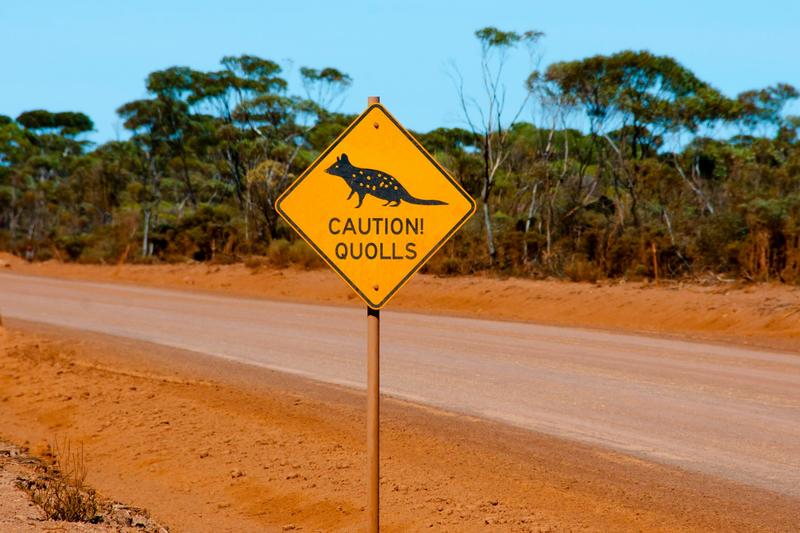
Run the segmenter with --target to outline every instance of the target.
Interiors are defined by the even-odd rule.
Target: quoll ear
[[[349,162],[349,161],[348,157],[346,153],[342,153],[341,157],[342,161]]]

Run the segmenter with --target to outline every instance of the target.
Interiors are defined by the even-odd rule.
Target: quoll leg
[[[357,204],[356,208],[360,208],[362,204],[366,194],[364,193],[359,192],[358,194],[359,198],[358,204]]]

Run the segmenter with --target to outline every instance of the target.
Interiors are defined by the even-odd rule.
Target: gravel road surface
[[[382,389],[385,394],[453,411],[494,419],[545,433],[607,447],[637,456],[731,479],[792,496],[800,496],[800,359],[797,355],[726,346],[568,328],[386,311],[382,313]],[[327,382],[362,388],[365,382],[366,312],[357,309],[290,303],[0,273],[0,310],[3,316],[138,339],[254,364]]]

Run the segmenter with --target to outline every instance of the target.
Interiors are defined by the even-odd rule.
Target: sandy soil
[[[354,531],[363,523],[365,449],[362,393],[170,348],[14,321],[0,346],[0,415],[3,437],[39,449],[56,435],[85,442],[90,482],[103,494],[146,508],[175,531],[234,531],[253,530]],[[384,400],[382,463],[383,518],[386,531],[417,531],[428,528],[445,531],[790,531],[800,529],[800,500],[506,426],[426,409],[395,400]]]
[[[389,304],[390,308],[442,314],[576,326],[692,338],[765,347],[800,352],[800,287],[769,284],[720,283],[708,286],[671,283],[657,287],[647,283],[612,283],[594,284],[495,278],[484,276],[441,278],[419,274],[409,282]],[[54,261],[30,264],[8,254],[0,254],[0,264],[17,273],[101,281],[123,282],[162,287],[216,291],[249,296],[353,306],[362,305],[355,294],[330,270],[253,269],[240,265],[181,264],[177,265],[124,265],[114,266],[63,264]]]

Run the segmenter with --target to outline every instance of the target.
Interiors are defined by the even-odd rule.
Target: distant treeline
[[[465,128],[442,128],[415,135],[479,202],[479,212],[427,266],[432,273],[453,274],[492,270],[512,275],[553,276],[581,280],[608,278],[675,278],[726,274],[752,280],[800,281],[800,117],[786,116],[787,104],[799,97],[797,89],[784,83],[727,97],[671,58],[635,50],[552,64],[544,69],[515,74],[507,68],[510,54],[528,52],[534,65],[540,32],[514,33],[485,28],[476,32],[482,78],[471,88],[454,69],[454,96],[463,111]],[[86,262],[236,261],[265,255],[278,264],[315,265],[314,255],[278,217],[273,204],[280,193],[355,117],[335,112],[352,79],[335,68],[300,68],[303,90],[293,95],[278,63],[245,55],[223,58],[219,70],[205,72],[177,66],[154,72],[145,79],[149,98],[126,103],[117,110],[131,137],[94,146],[84,140],[94,123],[84,113],[31,110],[13,118],[0,115],[0,247],[33,260],[53,259]],[[527,98],[510,103],[504,87],[523,84]]]

